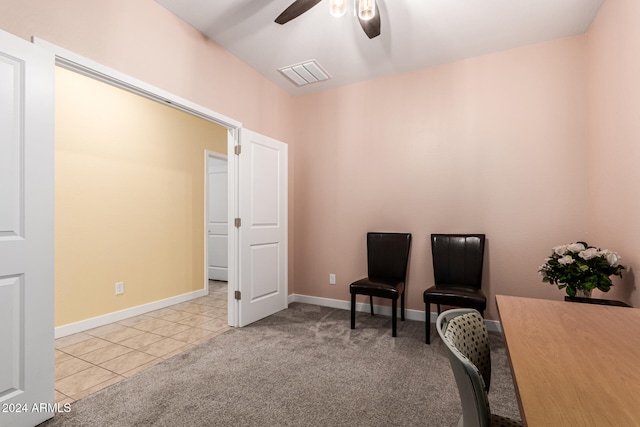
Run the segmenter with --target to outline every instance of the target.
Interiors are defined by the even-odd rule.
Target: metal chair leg
[[[370,295],[370,309],[372,317],[374,315],[373,304],[372,299],[372,295]]]
[[[404,291],[401,296],[401,320],[404,321],[405,319],[405,296]]]

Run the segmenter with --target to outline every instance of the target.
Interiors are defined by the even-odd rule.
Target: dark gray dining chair
[[[482,315],[486,307],[486,297],[481,288],[485,241],[485,234],[431,234],[432,257],[435,285],[424,291],[423,298],[425,304],[426,344],[430,343],[431,318],[430,313],[430,304],[437,304],[438,315],[441,310],[441,305],[476,309]]]
[[[374,315],[373,308],[373,297],[387,298],[392,300],[392,336],[397,337],[397,302],[400,298],[401,306],[401,320],[405,321],[405,287],[411,242],[411,233],[404,233],[368,232],[367,237],[367,258],[368,276],[350,284],[351,302],[351,329],[355,329],[356,299],[357,294],[369,296],[371,311],[371,315]]]

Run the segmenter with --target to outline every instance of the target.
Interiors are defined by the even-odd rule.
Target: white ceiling
[[[302,95],[352,83],[414,70],[529,44],[585,33],[604,0],[377,0],[381,17],[381,35],[371,40],[363,33],[352,7],[342,18],[333,18],[328,12],[329,0],[324,0],[304,14],[284,25],[275,24],[274,19],[294,0],[155,0],[160,4],[248,64],[264,76],[293,95]],[[278,72],[279,68],[303,62],[314,58],[332,78],[328,80],[298,87]]]

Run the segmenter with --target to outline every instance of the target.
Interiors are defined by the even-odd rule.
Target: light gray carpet
[[[424,323],[412,321],[398,322],[398,338],[391,338],[390,317],[357,313],[356,330],[350,330],[349,311],[296,303],[288,309],[246,327],[231,330],[199,346],[72,404],[70,412],[59,414],[41,426],[315,426],[456,426],[461,410],[457,389],[442,341],[433,335],[431,346],[424,344]],[[519,415],[509,367],[502,338],[492,332],[491,339],[493,371],[490,398],[493,413],[515,418]]]

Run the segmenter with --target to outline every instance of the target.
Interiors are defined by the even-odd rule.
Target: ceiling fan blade
[[[372,39],[380,35],[381,22],[380,17],[380,11],[376,1],[376,14],[372,19],[368,20],[363,20],[358,17],[360,23],[362,28],[368,37]]]
[[[282,25],[299,16],[318,4],[322,0],[296,0],[275,19],[275,22]]]

